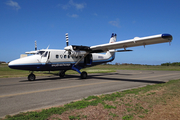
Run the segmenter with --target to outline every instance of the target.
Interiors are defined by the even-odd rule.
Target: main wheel
[[[65,75],[65,72],[67,71],[64,70],[59,72],[59,75],[62,79]]]
[[[83,71],[81,74],[81,78],[84,79],[88,78],[87,77],[87,72]]]
[[[36,78],[36,77],[32,72],[28,77],[29,82],[30,81],[34,81]]]

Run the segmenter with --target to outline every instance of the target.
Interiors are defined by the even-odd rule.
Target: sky
[[[38,49],[45,49],[49,45],[50,45],[49,49],[64,49],[66,46],[65,34],[69,33],[69,45],[80,45],[91,46],[108,43],[112,33],[117,33],[117,41],[132,39],[135,37],[142,37],[166,33],[171,34],[173,38],[172,44],[166,43],[152,45],[142,46],[128,48],[134,51],[131,52],[124,52],[116,53],[116,59],[110,64],[119,63],[127,63],[140,64],[157,65],[168,62],[180,62],[180,6],[180,0],[0,0],[0,61],[8,62],[20,57],[20,54],[24,54],[25,52],[34,50],[34,43],[36,40]]]

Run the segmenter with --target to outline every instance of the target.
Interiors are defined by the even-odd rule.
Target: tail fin
[[[113,49],[108,51],[107,50],[106,55],[110,60],[109,62],[114,60],[115,58],[115,50]],[[116,34],[112,33],[109,43],[113,43],[116,42],[117,36]]]
[[[116,42],[117,35],[113,33],[112,33],[109,43],[113,43]]]

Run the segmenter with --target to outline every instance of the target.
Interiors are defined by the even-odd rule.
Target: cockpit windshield
[[[47,57],[48,51],[44,52],[46,53],[43,53],[42,57]]]
[[[39,51],[35,54],[39,55],[42,55],[45,51]]]

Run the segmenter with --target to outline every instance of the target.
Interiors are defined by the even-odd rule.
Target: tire
[[[87,72],[83,71],[81,74],[81,79],[86,79],[87,77]]]
[[[64,78],[65,74],[66,71],[60,71],[59,74],[60,77],[63,78]]]
[[[36,78],[36,76],[35,75],[31,73],[28,77],[29,82],[30,81],[34,81]]]

